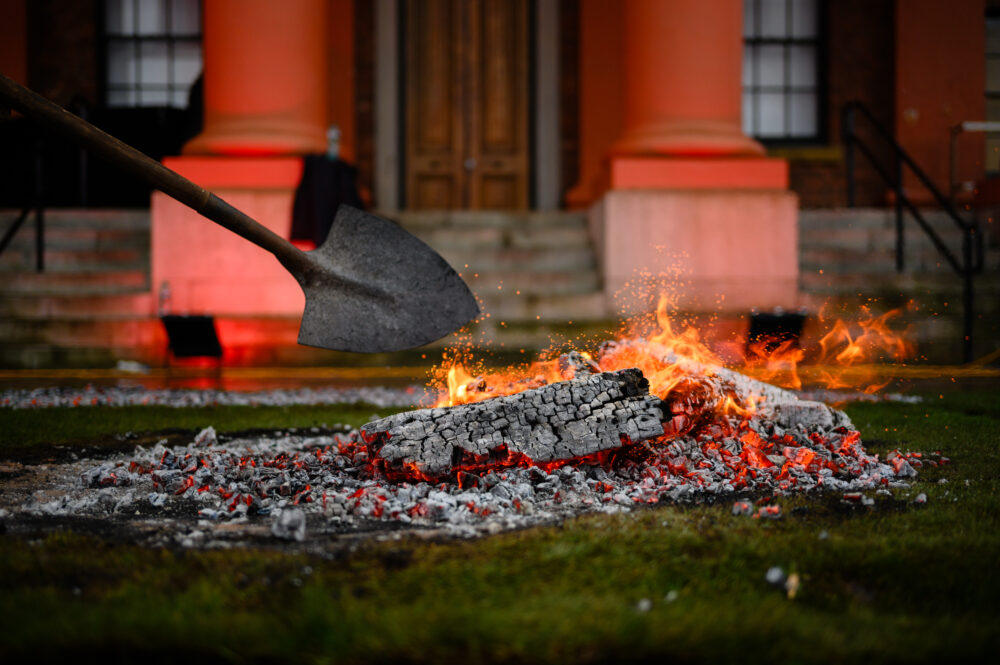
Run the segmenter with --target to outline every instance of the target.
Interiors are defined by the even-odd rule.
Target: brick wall
[[[100,102],[98,47],[97,0],[79,0],[72,2],[57,0],[32,0],[27,5],[28,55],[28,86],[61,105],[67,105],[74,101],[81,101],[93,107]]]
[[[894,113],[894,0],[836,0],[826,3],[826,49],[825,56],[827,145],[779,152],[790,159],[790,187],[799,194],[802,208],[833,207],[846,205],[846,182],[843,155],[840,148],[841,110],[848,101],[860,100],[871,110],[880,123],[891,133]],[[887,189],[878,175],[860,156],[857,160],[857,204],[867,206],[885,205]],[[889,151],[880,146],[875,152],[887,164]]]

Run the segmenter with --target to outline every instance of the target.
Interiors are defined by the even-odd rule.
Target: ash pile
[[[721,368],[685,367],[685,377],[663,398],[649,394],[649,384],[637,368],[604,373],[590,360],[568,355],[574,378],[458,406],[413,410],[369,423],[359,430],[339,432],[302,432],[224,439],[207,427],[187,445],[139,447],[130,454],[98,462],[83,460],[68,466],[63,486],[37,491],[15,510],[40,515],[132,516],[154,519],[159,514],[188,519],[177,538],[182,545],[192,543],[190,523],[197,520],[199,535],[238,524],[268,529],[275,537],[299,540],[311,535],[405,527],[468,536],[555,521],[587,511],[619,512],[641,505],[781,495],[818,489],[854,493],[909,488],[906,478],[916,475],[917,455],[894,452],[883,461],[867,453],[847,414]],[[759,516],[777,516],[772,506]]]

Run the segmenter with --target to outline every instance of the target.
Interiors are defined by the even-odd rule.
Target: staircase
[[[34,273],[34,228],[29,221],[0,256],[0,367],[112,367],[120,358],[162,365],[166,341],[156,313],[155,295],[150,290],[149,210],[46,210],[45,273]],[[440,252],[466,279],[488,316],[475,328],[475,335],[493,340],[497,346],[539,348],[547,345],[552,335],[573,334],[605,317],[604,299],[584,213],[509,213],[456,211],[452,212],[405,212],[391,216]],[[356,354],[344,358],[293,344],[299,321],[265,317],[258,321],[244,317],[238,320],[216,319],[223,345],[235,352],[235,362],[283,364],[358,362]],[[268,333],[264,337],[283,340],[288,348],[257,350],[249,348],[261,338],[245,332],[251,329]],[[16,217],[15,211],[0,212],[0,226]],[[399,363],[407,359],[378,357],[372,362]]]
[[[70,210],[50,209],[45,211],[45,271],[35,272],[34,228],[32,219],[21,228],[0,258],[0,367],[113,366],[116,358],[133,356],[136,348],[152,346],[158,332],[149,283],[149,210]],[[15,211],[3,211],[0,218],[5,223],[17,217]]]
[[[0,258],[0,367],[112,367],[119,358],[161,365],[166,344],[149,284],[149,212],[145,210],[46,210],[46,271],[34,273],[34,228],[27,223]],[[602,332],[612,324],[583,212],[535,212],[513,213],[454,211],[450,212],[402,212],[390,216],[434,247],[465,277],[488,315],[474,332],[509,352],[546,347],[550,339]],[[900,325],[912,324],[921,353],[934,362],[958,362],[961,327],[961,281],[942,260],[924,233],[908,223],[905,239],[905,271],[895,272],[895,229],[892,209],[835,209],[800,211],[800,291],[803,302],[814,316],[825,305],[826,311],[856,319],[859,304],[881,311],[916,302],[920,310],[909,312]],[[273,337],[288,340],[283,348],[253,351],[251,338],[235,362],[283,364],[360,362],[355,354],[347,357],[293,345],[298,321],[270,319],[217,322],[226,347],[240,347],[239,330],[281,329]],[[986,270],[976,278],[976,355],[984,355],[1000,345],[1000,243],[987,241]],[[960,239],[954,225],[942,216],[927,214],[945,240],[957,247]],[[371,358],[370,362],[405,364],[413,359]],[[0,225],[17,216],[14,211],[0,212]],[[741,335],[745,320],[732,322],[733,334]]]
[[[494,320],[507,322],[527,321],[555,325],[572,321],[591,321],[605,319],[605,302],[585,213],[569,212],[526,212],[522,213],[450,211],[446,212],[401,212],[393,216],[397,222],[433,247],[460,273],[480,300],[482,309]]]
[[[893,209],[846,209],[802,210],[799,217],[800,292],[808,309],[815,313],[825,304],[828,311],[855,317],[859,305],[869,306],[877,313],[909,304],[917,308],[904,315],[897,325],[911,325],[921,354],[931,361],[953,363],[960,361],[959,347],[962,334],[962,280],[944,260],[927,235],[908,217],[904,223],[904,270],[897,273],[895,257],[896,229]],[[987,232],[984,271],[975,278],[975,354],[978,358],[1000,347],[1000,245],[994,235],[996,224],[983,223]],[[945,243],[957,253],[961,249],[962,233],[943,212],[924,211],[923,215]],[[989,216],[979,212],[985,223]]]

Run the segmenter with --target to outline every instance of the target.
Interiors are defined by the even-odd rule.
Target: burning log
[[[434,479],[459,471],[498,466],[526,464],[559,466],[564,460],[594,458],[630,443],[636,443],[664,434],[661,401],[648,393],[649,384],[640,371],[634,368],[585,376],[510,395],[453,407],[424,409],[397,414],[368,424],[361,429],[372,463],[390,477]]]
[[[603,463],[624,446],[660,437],[665,441],[684,435],[732,409],[740,417],[756,416],[754,423],[769,423],[770,433],[788,430],[854,428],[846,415],[821,403],[801,400],[793,393],[720,367],[707,367],[679,358],[677,362],[685,365],[689,376],[663,399],[649,394],[649,384],[638,368],[591,374],[592,367],[576,366],[576,378],[508,395],[456,406],[411,411],[368,423],[361,430],[371,464],[392,480],[440,480],[467,472],[475,473],[500,467],[533,466],[550,469],[569,463]]]

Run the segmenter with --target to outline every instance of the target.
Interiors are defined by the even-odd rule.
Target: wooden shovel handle
[[[132,147],[115,138],[45,98],[0,74],[0,99],[14,109],[46,126],[50,127],[127,172],[132,174],[220,225],[273,254],[288,268],[294,272],[304,267],[305,255],[290,243],[223,200]]]

